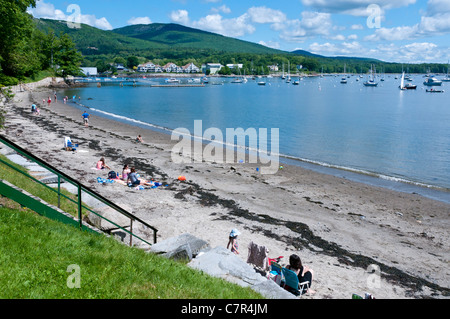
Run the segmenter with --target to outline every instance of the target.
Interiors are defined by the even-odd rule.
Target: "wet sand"
[[[172,160],[172,151],[175,141],[170,141],[170,135],[91,115],[89,128],[83,126],[80,109],[62,103],[62,96],[49,107],[41,102],[54,92],[43,88],[17,94],[13,103],[8,104],[5,127],[2,132],[6,137],[114,202],[132,207],[132,213],[158,229],[158,241],[185,233],[190,233],[209,242],[211,246],[226,246],[231,228],[240,229],[239,243],[241,256],[246,262],[248,244],[252,241],[269,249],[269,258],[284,256],[281,263],[286,265],[290,254],[297,253],[305,264],[314,270],[313,289],[316,293],[302,298],[308,299],[338,298],[349,299],[353,293],[363,295],[366,291],[379,299],[412,298],[450,298],[449,242],[450,205],[420,196],[354,182],[334,176],[319,173],[293,165],[286,165],[274,175],[264,175],[257,171],[255,164],[239,163],[227,164],[208,161],[178,164]],[[97,177],[107,178],[107,172],[92,169],[102,156],[113,170],[120,172],[125,163],[135,167],[141,176],[159,181],[168,186],[142,190],[136,190],[117,183],[103,185],[97,182]],[[69,136],[80,148],[74,153],[63,150],[64,136]],[[40,105],[41,115],[35,116],[30,113],[32,103]],[[144,143],[135,143],[137,134],[142,134]],[[187,180],[183,183],[176,179],[182,174]]]

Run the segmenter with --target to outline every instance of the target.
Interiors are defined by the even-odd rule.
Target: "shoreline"
[[[448,230],[450,205],[413,194],[401,193],[307,170],[293,165],[287,165],[274,176],[257,175],[250,164],[219,164],[210,162],[175,165],[170,159],[171,141],[167,134],[146,130],[140,130],[134,126],[109,119],[92,116],[89,129],[82,126],[80,110],[60,102],[50,107],[42,106],[40,116],[32,116],[29,110],[30,100],[40,105],[43,97],[49,96],[48,89],[38,92],[17,94],[15,103],[9,105],[5,124],[7,137],[42,158],[59,166],[70,175],[78,178],[103,195],[133,205],[133,212],[159,229],[159,241],[186,232],[210,242],[211,246],[225,246],[230,228],[240,228],[241,256],[245,261],[247,244],[251,241],[268,247],[270,258],[284,256],[282,263],[287,263],[289,253],[298,253],[304,263],[316,271],[312,289],[317,293],[305,298],[351,298],[351,294],[369,292],[379,299],[436,297],[449,298],[448,250],[449,246]],[[120,185],[104,187],[96,182],[97,173],[89,170],[102,155],[114,170],[120,170],[125,161],[134,164],[140,173],[169,183],[168,189],[136,191]],[[369,287],[370,273],[367,268],[374,264],[381,268],[381,287]],[[62,151],[63,136],[70,136],[87,153]],[[144,144],[138,144],[133,141],[138,133],[144,137]],[[178,175],[187,175],[187,182],[181,183],[176,180]]]

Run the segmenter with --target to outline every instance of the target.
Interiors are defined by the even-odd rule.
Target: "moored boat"
[[[433,77],[430,77],[426,79],[423,83],[424,85],[429,86],[440,86],[442,85],[442,81],[439,80]]]

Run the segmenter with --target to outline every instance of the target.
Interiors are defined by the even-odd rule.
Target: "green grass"
[[[56,192],[43,185],[35,182],[24,175],[17,172],[13,169],[0,162],[0,178],[8,181],[14,185],[28,192],[33,195],[37,196],[48,203],[57,206],[58,202],[58,197]],[[66,212],[74,216],[77,216],[78,208],[77,204],[70,201],[63,197],[61,197],[61,203],[60,208]],[[12,162],[3,155],[0,155],[0,159],[1,159],[11,165],[23,172],[29,173],[28,170]],[[76,196],[62,188],[61,193],[70,198],[76,202]],[[87,214],[87,211],[83,209],[83,214]]]
[[[1,207],[0,215],[0,299],[79,299],[133,299],[137,298],[188,299],[257,299],[262,297],[249,288],[243,288],[220,279],[212,277],[190,268],[183,264],[134,248],[128,247],[109,237],[79,231],[75,228],[38,216],[29,212]],[[80,288],[70,288],[71,278],[76,273],[67,271],[70,265],[77,265],[80,270]]]
[[[180,262],[176,262],[136,248],[130,248],[107,236],[84,232],[76,228],[38,215],[27,208],[23,208],[9,199],[0,197],[0,299],[159,299],[261,299],[262,296],[249,288],[244,288],[193,269]],[[43,186],[16,172],[0,162],[0,177],[54,205],[57,200],[56,194]],[[67,268],[72,265],[79,267],[80,288],[69,288],[75,273]],[[1,156],[3,160],[25,172],[25,169]],[[76,209],[73,203],[67,204],[69,209]]]

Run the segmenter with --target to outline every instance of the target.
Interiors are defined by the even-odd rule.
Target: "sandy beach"
[[[263,175],[256,171],[254,164],[239,163],[227,164],[205,161],[201,163],[177,164],[172,161],[172,149],[175,142],[170,140],[170,135],[91,115],[89,127],[84,127],[80,110],[69,103],[64,105],[61,95],[50,107],[41,102],[49,96],[53,97],[54,89],[40,88],[32,91],[18,92],[13,101],[5,106],[6,114],[5,128],[1,134],[114,202],[132,207],[132,213],[158,229],[158,241],[188,232],[209,242],[211,246],[226,246],[231,228],[237,228],[241,233],[238,240],[241,258],[246,261],[248,244],[252,241],[269,249],[269,257],[285,256],[280,263],[286,264],[290,254],[295,253],[301,257],[303,263],[314,270],[313,293],[301,299],[349,299],[354,294],[370,293],[377,299],[434,298],[450,298],[450,243],[449,239],[450,219],[450,205],[414,194],[404,193],[353,182],[343,178],[322,174],[292,165],[283,165],[283,169],[272,175]],[[104,185],[97,182],[97,177],[107,178],[107,172],[92,169],[101,157],[105,158],[107,165],[120,173],[124,164],[134,165],[141,176],[159,181],[168,186],[151,189],[138,190],[116,183]],[[77,153],[63,150],[64,136],[69,136],[79,147]],[[37,104],[41,111],[39,116],[31,114],[31,103]],[[144,143],[135,143],[137,134],[142,134]],[[184,182],[176,180],[181,174],[187,178]]]

